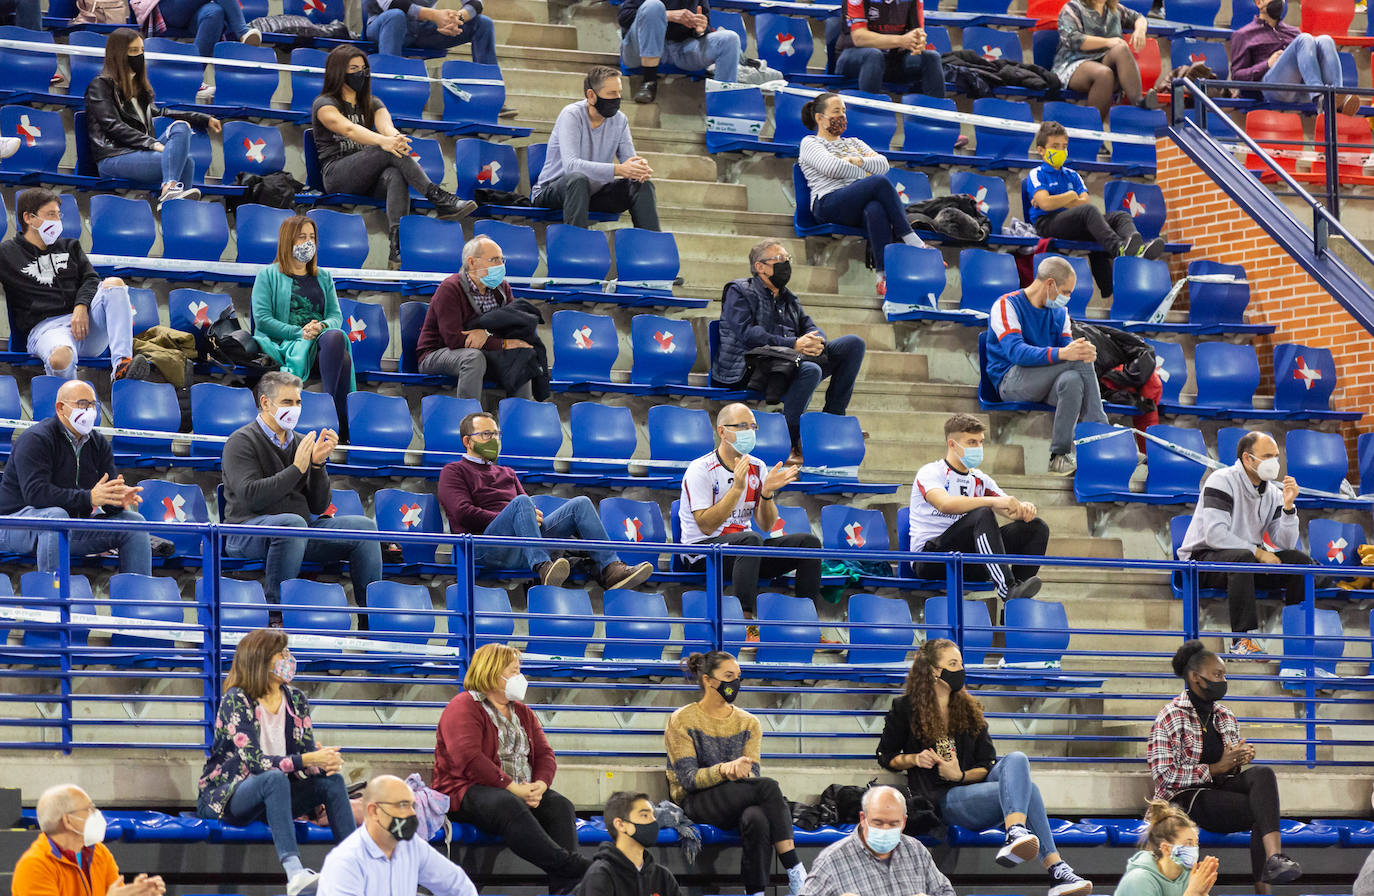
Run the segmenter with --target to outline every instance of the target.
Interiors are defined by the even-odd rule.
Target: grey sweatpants
[[[1009,401],[1029,401],[1052,404],[1056,409],[1054,417],[1050,450],[1052,456],[1073,454],[1074,428],[1079,421],[1106,423],[1099,387],[1092,363],[1083,361],[1068,361],[1042,366],[1013,366],[1005,374],[998,389],[1002,398]]]

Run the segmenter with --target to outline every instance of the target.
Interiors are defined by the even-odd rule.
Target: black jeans
[[[1045,237],[1082,241],[1097,241],[1105,251],[1089,253],[1090,266],[1099,291],[1104,298],[1113,295],[1112,259],[1119,254],[1122,246],[1137,230],[1130,214],[1124,211],[1113,211],[1105,214],[1090,204],[1063,209],[1041,217],[1035,225],[1038,233]]]
[[[483,832],[500,838],[514,854],[547,872],[549,893],[570,893],[590,866],[590,861],[578,854],[575,813],[572,802],[552,789],[545,792],[538,807],[531,808],[522,800],[503,788],[474,785],[467,790],[458,808],[448,813],[451,821],[472,824]]]
[[[770,778],[751,778],[744,780],[725,782],[708,789],[687,794],[683,800],[682,809],[692,821],[727,829],[738,829],[742,842],[741,874],[746,894],[754,894],[766,891],[775,851],[774,843],[793,840],[793,827],[790,809],[776,781]]]
[[[1255,598],[1256,578],[1260,579],[1266,588],[1283,590],[1285,604],[1298,604],[1304,600],[1304,577],[1300,575],[1227,573],[1212,572],[1199,575],[1199,584],[1205,588],[1223,588],[1227,589],[1231,630],[1235,632],[1251,632],[1260,628]],[[1192,551],[1192,559],[1202,562],[1259,563],[1253,552],[1245,550],[1215,550],[1203,548]],[[1313,561],[1309,556],[1299,550],[1280,550],[1275,553],[1284,565],[1311,565]]]
[[[620,214],[628,210],[634,227],[654,231],[660,231],[654,184],[650,181],[637,182],[624,178],[617,179],[593,192],[587,177],[582,174],[569,173],[562,175],[542,188],[534,202],[538,207],[563,210],[564,223],[584,228],[590,226],[589,212]]]
[[[1238,774],[1227,777],[1212,785],[1180,791],[1171,801],[1180,807],[1202,828],[1215,833],[1231,833],[1249,830],[1251,834],[1250,848],[1253,879],[1259,883],[1267,857],[1261,840],[1265,835],[1279,831],[1280,809],[1276,778],[1271,767],[1253,766]]]
[[[724,576],[732,581],[733,590],[744,611],[751,614],[755,612],[760,578],[770,579],[795,570],[795,595],[813,600],[819,596],[821,564],[819,559],[803,559],[781,556],[767,558],[755,555],[746,557],[727,557],[724,563]],[[806,532],[768,539],[768,546],[791,548],[821,548],[821,542],[813,535]],[[712,537],[697,543],[760,546],[765,543],[759,533],[745,531]],[[686,567],[693,572],[705,570],[705,561],[702,557]]]
[[[379,147],[371,146],[334,160],[321,172],[326,192],[360,194],[384,199],[389,227],[397,227],[402,217],[411,212],[410,188],[423,195],[433,185],[416,160],[408,156],[398,157]]]
[[[999,527],[997,516],[991,508],[983,507],[966,513],[938,537],[926,542],[921,550],[933,552],[951,552],[1026,555],[1045,555],[1050,533],[1046,523],[1038,518],[1030,522],[1014,521]],[[996,584],[999,596],[1005,596],[1010,587],[1037,574],[1039,566],[1013,566],[1006,564],[996,564],[985,567]],[[928,562],[918,564],[916,572],[918,578],[943,579],[947,570],[943,564]]]

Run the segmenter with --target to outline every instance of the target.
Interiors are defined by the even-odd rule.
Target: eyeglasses
[[[781,262],[790,262],[790,256],[785,255],[761,260],[761,263],[772,265]]]
[[[479,441],[486,441],[500,435],[500,430],[487,430],[485,431],[477,431],[472,433],[471,437]]]
[[[499,265],[504,264],[504,257],[499,255],[497,256],[487,257],[482,260],[492,265]]]
[[[97,402],[90,400],[78,400],[78,401],[71,403],[77,410],[84,411],[97,407]]]
[[[370,68],[366,66],[356,69],[350,68],[346,70],[346,74],[370,73]]]
[[[395,807],[404,812],[413,812],[417,805],[412,801],[406,800],[401,801],[378,801],[377,805]]]
[[[752,430],[757,431],[759,428],[756,423],[736,423],[732,424],[723,424],[723,428],[731,431],[738,432],[746,430]]]

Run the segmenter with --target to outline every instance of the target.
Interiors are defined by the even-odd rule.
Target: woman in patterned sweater
[[[336,844],[353,832],[356,827],[342,772],[343,761],[338,747],[321,747],[315,740],[308,701],[300,690],[289,685],[297,669],[284,630],[270,627],[249,632],[237,646],[217,716],[213,744],[199,783],[198,815],[240,826],[264,819],[271,830],[273,842],[288,879],[286,893],[295,896],[314,885],[319,875],[301,865],[293,818],[324,804]]]
[[[765,892],[775,851],[787,872],[791,894],[797,896],[806,880],[806,872],[794,847],[791,813],[775,779],[760,777],[761,725],[753,715],[733,704],[741,689],[741,669],[733,656],[721,650],[705,654],[693,653],[683,663],[687,677],[701,687],[701,699],[673,712],[666,729],[667,773],[671,797],[693,821],[739,831],[742,841],[741,871],[747,895]]]

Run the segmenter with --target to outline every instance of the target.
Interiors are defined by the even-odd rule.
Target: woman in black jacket
[[[146,60],[143,39],[132,29],[122,28],[112,32],[107,41],[102,72],[92,80],[84,95],[90,146],[100,176],[121,178],[153,186],[161,184],[160,204],[170,199],[197,199],[201,193],[192,186],[195,178],[194,162],[189,151],[192,126],[218,133],[222,125],[217,118],[199,113],[168,111],[154,107],[154,92],[146,76]],[[175,119],[160,135],[154,133],[153,119],[160,114]]]
[[[995,860],[1006,868],[1038,856],[1052,878],[1048,896],[1087,896],[1093,885],[1076,874],[1057,852],[1039,790],[1031,780],[1027,756],[1016,751],[998,760],[979,701],[964,690],[965,674],[959,647],[947,639],[932,639],[923,644],[910,668],[903,696],[897,698],[887,716],[876,759],[886,770],[906,772],[911,793],[928,801],[944,822],[980,831],[1003,822],[1007,837]]]

